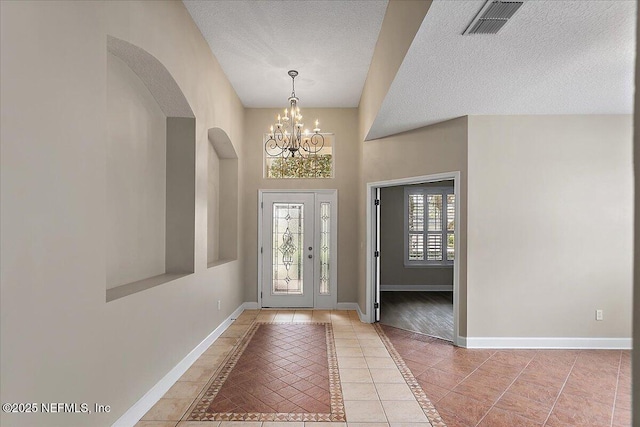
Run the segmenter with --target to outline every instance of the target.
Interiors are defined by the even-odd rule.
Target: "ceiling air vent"
[[[482,34],[496,34],[516,12],[522,5],[524,1],[508,1],[488,0],[464,32],[463,35]]]

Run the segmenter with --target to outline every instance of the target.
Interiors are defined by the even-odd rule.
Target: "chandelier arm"
[[[301,149],[309,154],[316,154],[321,151],[324,146],[325,141],[324,136],[318,133],[314,133],[311,137],[304,140],[303,144],[301,144]]]
[[[286,149],[280,146],[274,138],[269,138],[265,143],[265,150],[269,156],[274,157],[282,155],[283,153]]]
[[[279,129],[275,131],[265,143],[265,151],[271,156],[281,156],[284,152],[285,156],[283,157],[288,157],[288,155],[290,144],[289,139],[285,135],[283,129]]]

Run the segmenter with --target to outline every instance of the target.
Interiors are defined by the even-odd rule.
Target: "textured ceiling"
[[[381,106],[367,139],[378,138],[466,115],[519,114],[629,114],[633,108],[636,2],[621,0],[586,1],[528,0],[497,35],[460,35],[483,5],[485,0],[434,0]],[[291,87],[286,71],[293,68],[301,72],[295,83],[301,107],[357,107],[387,4],[387,0],[341,1],[213,1],[183,0],[242,101],[246,107],[284,107]]]
[[[286,74],[289,69],[296,69],[301,73],[296,79],[296,93],[300,99],[300,107],[357,107],[387,5],[387,0],[341,1],[218,1],[184,0],[183,2],[204,36],[244,105],[256,108],[284,106],[291,91],[291,78]]]
[[[630,114],[633,110],[636,1],[527,1],[497,35],[480,35],[464,36],[460,35],[485,2],[481,1],[434,1],[395,78],[367,138],[373,139],[466,115],[519,114]]]

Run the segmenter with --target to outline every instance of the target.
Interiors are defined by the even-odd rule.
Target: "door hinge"
[[[375,251],[374,253],[374,257],[378,257],[380,256],[380,252],[379,251]]]
[[[261,247],[261,251],[260,251],[262,255],[263,251],[263,247]]]
[[[379,206],[380,204],[380,199],[375,199],[375,206]]]
[[[377,302],[375,303],[374,304],[374,309],[378,309],[379,307],[379,303]]]
[[[263,202],[261,202],[261,208],[265,207],[264,206]]]
[[[260,296],[261,300],[263,296],[263,293],[261,290]]]

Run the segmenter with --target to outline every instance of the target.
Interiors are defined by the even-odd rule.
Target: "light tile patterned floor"
[[[360,323],[356,311],[290,310],[249,310],[244,312],[180,379],[167,393],[143,418],[136,426],[173,427],[277,427],[282,425],[288,427],[376,427],[380,426],[405,427],[426,427],[430,425],[422,407],[412,392],[372,324]],[[348,423],[286,422],[185,421],[189,409],[230,353],[254,322],[332,322],[341,386]]]
[[[629,352],[568,351],[564,352],[471,350],[456,348],[444,342],[416,336],[409,337],[388,330],[379,336],[376,326],[361,323],[354,311],[288,310],[250,310],[244,312],[138,423],[140,427],[428,427],[430,418],[435,426],[479,426],[486,427],[547,426],[551,427],[618,426],[630,425],[630,363]],[[256,321],[261,322],[332,322],[347,423],[282,422],[185,421],[189,409],[239,341]],[[552,405],[553,411],[542,416],[543,410],[535,402]],[[602,414],[598,418],[581,419],[580,414]],[[554,387],[559,387],[566,393],[552,394]],[[567,363],[570,367],[568,372],[561,372]],[[611,400],[605,408],[601,399]],[[599,386],[605,394],[594,392]],[[440,419],[437,409],[441,411],[444,421]]]

